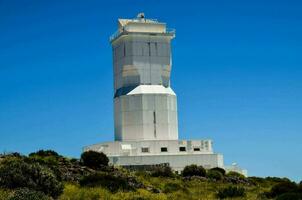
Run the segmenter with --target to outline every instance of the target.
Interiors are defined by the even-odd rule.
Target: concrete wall
[[[149,94],[139,93],[141,94],[128,95],[124,95],[114,99],[115,125],[115,139],[119,141],[148,140],[166,140],[170,139],[177,140],[178,138],[177,103],[176,96],[168,94]]]
[[[213,153],[212,142],[211,140],[155,140],[153,141],[131,141],[127,142],[123,141],[110,142],[97,144],[85,147],[83,151],[87,151],[91,150],[105,153],[109,158],[111,164],[125,166],[131,165],[153,165],[167,163],[176,171],[180,171],[186,166],[192,164],[202,165],[206,168],[223,167],[223,155]],[[180,151],[180,147],[185,147],[185,151]],[[167,151],[163,152],[161,148],[166,148]],[[147,152],[143,152],[143,148],[148,150]]]
[[[154,22],[146,22],[135,20],[120,20],[120,25],[125,24],[123,28],[128,31],[135,31],[136,34],[122,35],[112,42],[114,69],[114,91],[115,141],[148,140],[178,140],[178,134],[177,103],[176,95],[170,87],[171,63],[171,34],[165,34],[166,28],[165,24]],[[134,94],[131,92],[143,85],[149,87]],[[162,89],[156,86],[160,86],[167,90],[162,93]]]
[[[210,168],[219,167],[223,168],[223,156],[219,154],[196,154],[194,155],[166,155],[144,156],[125,156],[109,157],[111,163],[115,165],[121,165],[119,166],[127,165],[125,166],[134,165],[153,165],[158,164],[169,163],[169,165],[173,170],[181,172],[185,166],[193,164],[200,165],[208,169]]]
[[[150,85],[163,85],[167,88],[170,84],[171,62],[171,50],[170,43],[171,37],[162,35],[155,36],[134,34],[136,35],[125,35],[115,41],[112,45],[113,50],[114,78],[114,86],[115,90],[123,87],[132,86],[143,84]]]
[[[85,147],[84,150],[85,151],[91,150],[105,153],[108,156],[119,156],[123,155],[126,156],[142,156],[165,155],[184,155],[207,154],[213,154],[212,141],[210,140],[157,140],[149,141],[134,141],[124,142],[126,141],[121,142],[117,141],[118,142],[110,142],[97,144]],[[143,152],[141,148],[148,148],[148,152]],[[185,151],[180,151],[180,147],[185,147]],[[167,148],[167,152],[162,152],[162,148]]]

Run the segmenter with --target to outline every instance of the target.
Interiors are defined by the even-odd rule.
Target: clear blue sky
[[[210,138],[214,140],[215,151],[224,154],[226,164],[236,162],[249,171],[250,175],[265,176],[286,176],[298,181],[302,179],[302,22],[302,1],[280,0],[220,1],[141,1],[137,0],[121,1],[74,1],[58,0],[46,1],[0,0],[0,151],[18,151],[25,154],[40,149],[53,149],[64,155],[79,157],[83,146],[100,142],[113,140],[113,107],[112,103],[113,91],[112,52],[108,38],[116,30],[117,18],[134,18],[138,12],[145,12],[146,17],[155,18],[167,23],[169,27],[176,28],[176,37],[173,43],[173,63],[172,86],[178,95],[180,139],[197,139]]]

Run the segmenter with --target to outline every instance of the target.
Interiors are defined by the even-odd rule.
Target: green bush
[[[302,200],[302,194],[300,193],[286,193],[284,194],[283,194],[277,197],[276,200]]]
[[[112,195],[108,190],[98,187],[80,187],[77,185],[70,184],[66,184],[64,189],[64,193],[61,195],[59,199],[62,200],[98,200],[113,199],[109,197],[113,196]]]
[[[91,151],[87,151],[87,152],[82,153],[81,158],[82,163],[86,166],[95,169],[99,169],[103,166],[108,166],[109,160],[107,156],[104,153],[100,152]]]
[[[228,177],[233,177],[243,179],[245,179],[245,176],[237,172],[231,171],[226,174]]]
[[[41,191],[48,195],[54,197],[58,197],[62,193],[63,189],[63,185],[58,181],[53,173],[50,169],[44,167],[37,163],[27,163],[22,159],[15,158],[11,158],[3,161],[0,166],[0,186],[4,188],[12,189],[21,188],[29,188],[37,191]]]
[[[273,183],[288,182],[289,182],[291,181],[287,178],[272,177],[266,177],[265,180],[270,182]]]
[[[100,186],[105,188],[111,191],[112,192],[116,192],[119,190],[128,191],[135,190],[135,187],[130,183],[134,180],[130,180],[126,177],[121,175],[116,175],[102,172],[98,172],[93,174],[85,176],[80,180],[80,184],[81,186],[94,187]]]
[[[11,200],[52,200],[42,192],[36,191],[31,190],[27,188],[21,188],[16,190],[11,198],[8,199]]]
[[[186,166],[182,172],[182,176],[186,177],[189,176],[189,177],[192,176],[198,176],[205,177],[206,175],[206,171],[202,166],[192,165],[188,165],[190,166]]]
[[[211,179],[218,180],[222,180],[223,179],[223,175],[220,171],[216,170],[211,170],[213,169],[210,170],[207,172],[206,177]]]
[[[169,182],[165,184],[163,190],[164,193],[170,194],[178,191],[185,192],[187,193],[188,191],[186,188],[181,185],[182,184],[171,182]]]
[[[59,158],[57,157],[63,157],[61,156],[56,152],[52,150],[40,150],[36,152],[34,152],[29,154],[29,157],[35,156],[46,157],[51,156]]]
[[[8,199],[12,196],[12,192],[8,190],[5,190],[0,188],[0,200],[10,200]]]
[[[274,198],[283,194],[288,193],[293,193],[298,191],[298,187],[296,183],[287,181],[283,181],[285,182],[281,182],[277,184],[272,187],[270,192],[269,193],[269,197]]]
[[[248,177],[247,179],[252,183],[256,185],[262,184],[266,182],[267,181],[263,178],[259,177]]]
[[[220,199],[230,198],[239,197],[244,197],[246,196],[246,192],[244,188],[242,187],[229,186],[229,187],[222,189],[218,191],[217,196]]]
[[[301,181],[298,186],[298,191],[302,193],[302,181]]]
[[[223,168],[217,167],[209,169],[212,171],[216,171],[220,172],[223,176],[227,173],[226,172]]]
[[[173,171],[172,171],[171,167],[167,166],[158,166],[154,168],[151,172],[151,176],[156,177],[173,177],[174,175]]]

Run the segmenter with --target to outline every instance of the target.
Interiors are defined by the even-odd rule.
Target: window
[[[149,56],[151,56],[151,43],[149,41],[148,44]]]
[[[149,148],[148,147],[145,147],[141,148],[142,153],[149,153]]]
[[[166,147],[161,147],[161,152],[168,152],[168,148]]]
[[[200,151],[200,148],[194,148],[194,151]]]
[[[185,152],[186,151],[186,147],[179,147],[179,151],[181,152]]]

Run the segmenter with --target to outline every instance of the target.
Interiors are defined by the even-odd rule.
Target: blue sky
[[[247,1],[140,1],[136,0],[122,1],[70,1],[62,0],[44,1],[0,0],[0,152],[17,151],[25,154],[40,149],[53,149],[64,155],[78,157],[83,146],[104,141],[113,141],[113,107],[112,103],[113,91],[112,52],[109,42],[109,36],[116,30],[117,18],[134,18],[138,12],[145,12],[146,17],[155,18],[167,23],[169,27],[176,29],[176,37],[173,43],[173,61],[172,86],[178,96],[179,122],[179,131],[181,139],[197,139],[210,138],[214,140],[215,151],[224,154],[226,164],[236,162],[248,170],[250,175],[263,176],[285,176],[297,181],[302,179],[302,37],[302,1],[278,1],[253,0]]]

